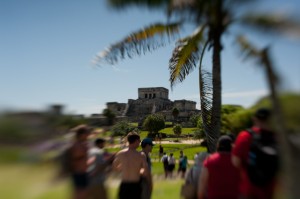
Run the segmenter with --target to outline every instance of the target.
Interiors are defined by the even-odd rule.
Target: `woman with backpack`
[[[268,199],[274,198],[275,187],[277,182],[276,176],[277,177],[279,165],[279,159],[276,138],[275,134],[270,127],[271,111],[266,108],[260,108],[255,113],[253,118],[252,118],[254,125],[251,129],[244,130],[239,133],[236,139],[233,151],[232,161],[236,167],[240,170],[242,179],[241,181],[240,192],[243,198]],[[269,150],[261,150],[264,148]],[[254,161],[253,157],[257,157]]]

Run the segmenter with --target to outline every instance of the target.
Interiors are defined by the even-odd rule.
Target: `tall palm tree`
[[[123,9],[129,6],[139,6],[157,9],[161,8],[165,9],[168,19],[167,24],[159,23],[155,24],[133,33],[119,42],[111,46],[96,57],[96,61],[100,64],[103,61],[113,64],[127,56],[129,58],[152,50],[163,45],[164,40],[164,36],[170,37],[178,35],[176,33],[186,24],[193,24],[197,27],[192,34],[184,38],[178,40],[169,63],[171,89],[176,83],[181,82],[199,65],[199,84],[202,114],[203,122],[208,124],[204,126],[208,144],[208,151],[212,152],[216,151],[216,145],[221,127],[221,93],[222,89],[221,84],[221,52],[223,48],[221,41],[222,36],[231,26],[240,22],[252,25],[261,25],[267,30],[285,31],[288,26],[281,26],[287,22],[285,20],[272,20],[274,16],[266,13],[253,15],[248,13],[242,13],[245,15],[238,15],[240,6],[253,1],[247,0],[108,0],[109,5],[118,9]],[[211,75],[202,69],[202,59],[206,51],[212,49],[212,69]]]

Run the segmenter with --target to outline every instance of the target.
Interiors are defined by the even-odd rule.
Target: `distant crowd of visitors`
[[[184,183],[181,189],[181,196],[187,199],[273,199],[276,183],[276,174],[278,166],[274,150],[270,155],[263,158],[273,165],[259,175],[254,172],[258,170],[259,158],[262,154],[254,153],[253,150],[255,146],[257,153],[259,144],[253,144],[257,137],[263,137],[264,143],[274,143],[274,134],[271,130],[268,124],[271,114],[268,109],[258,109],[253,118],[254,126],[250,129],[244,130],[237,135],[236,140],[233,136],[223,135],[218,140],[217,149],[215,153],[202,152],[195,154],[193,166],[189,167],[187,156],[181,150],[178,160],[177,176],[184,179]],[[88,137],[92,130],[85,125],[81,125],[74,129],[75,133],[75,139],[70,148],[70,154],[69,158],[71,177],[73,184],[74,190],[72,198],[77,199],[107,199],[108,195],[105,185],[107,174],[113,171],[119,172],[121,180],[119,187],[118,194],[118,199],[150,199],[152,195],[153,185],[151,160],[150,156],[154,145],[151,138],[146,138],[141,140],[139,135],[134,132],[130,132],[127,136],[127,147],[115,153],[108,153],[105,149],[105,139],[97,138],[93,140],[93,146],[89,146]],[[159,161],[163,164],[165,178],[173,178],[176,165],[176,160],[173,153],[167,154],[160,143],[159,150]],[[257,159],[249,159],[249,152],[253,152],[252,156]],[[142,150],[136,151],[140,145]]]

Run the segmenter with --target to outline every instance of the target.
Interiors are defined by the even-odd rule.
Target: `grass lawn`
[[[70,188],[69,183],[51,183],[51,180],[55,173],[54,167],[50,165],[43,165],[21,164],[7,164],[3,165],[0,165],[0,188],[1,198],[10,199],[49,199],[54,198],[58,199],[69,198]]]
[[[194,132],[199,128],[182,128],[182,134],[193,134],[193,132]],[[165,128],[161,130],[160,131],[160,132],[168,134],[170,134],[174,135],[173,128],[171,127],[167,128]]]
[[[70,198],[71,188],[70,183],[68,179],[55,183],[51,181],[55,173],[54,165],[48,164],[41,164],[37,165],[27,164],[2,164],[0,167],[0,188],[1,198],[6,199],[66,199]],[[165,198],[180,199],[179,193],[181,184],[183,183],[181,179],[172,180],[166,179],[168,180],[163,179],[159,180],[155,180],[154,185],[153,199],[167,199]],[[117,191],[119,185],[118,180],[113,180],[118,183],[108,183],[109,189],[109,194],[111,199],[116,199]]]
[[[207,147],[202,147],[198,145],[184,144],[161,144],[164,149],[164,153],[165,151],[168,155],[171,153],[173,153],[175,158],[177,158],[178,160],[180,150],[183,150],[184,154],[187,155],[189,161],[194,159],[195,152],[196,153],[208,150],[205,148]],[[158,161],[159,155],[158,157],[159,151],[159,144],[156,144],[153,148],[151,158],[156,161]],[[113,153],[118,151],[122,149],[119,148],[107,148],[109,152],[111,152]],[[141,150],[141,146],[137,149],[140,151]]]
[[[23,159],[23,157],[20,148],[13,149],[13,148],[0,149],[1,160],[0,169],[0,188],[1,198],[6,199],[68,199],[71,195],[71,186],[70,179],[65,179],[58,182],[52,180],[56,173],[55,166],[49,162],[47,163],[34,164],[14,162],[20,158]],[[175,199],[180,199],[180,188],[183,183],[183,179],[164,179],[163,174],[163,164],[156,159],[152,157],[152,170],[154,181],[153,199],[166,199],[170,198]],[[182,149],[187,156],[191,159],[195,153],[206,149],[202,147],[198,147],[186,148],[188,144],[163,144],[165,150],[174,150],[174,156],[178,161],[179,151]],[[110,199],[116,199],[117,192],[119,184],[119,179],[110,177],[108,184]],[[279,185],[275,199],[281,199],[285,198]],[[177,170],[178,162],[177,162],[175,170]],[[154,149],[157,150],[158,146],[155,146]]]
[[[181,179],[158,179],[160,180],[155,180],[154,183],[152,198],[155,199],[170,199],[168,198],[175,199],[181,199],[180,194],[180,190],[182,183],[183,185],[183,180]],[[110,199],[117,199],[118,187],[119,183],[112,183],[112,184],[109,188],[109,193]]]

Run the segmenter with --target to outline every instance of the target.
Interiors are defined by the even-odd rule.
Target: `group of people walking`
[[[113,170],[120,173],[121,179],[118,195],[118,199],[150,199],[151,197],[153,186],[151,171],[151,163],[150,154],[154,145],[150,138],[146,138],[141,141],[139,135],[134,132],[130,132],[127,136],[128,147],[114,154],[109,153],[105,151],[105,140],[101,138],[94,139],[94,146],[91,147],[88,141],[88,138],[91,132],[91,129],[84,125],[80,125],[75,130],[75,139],[69,150],[69,161],[71,177],[74,190],[72,198],[77,199],[107,199],[108,197],[107,191],[105,185],[106,178],[108,173]],[[142,146],[142,151],[137,151],[138,146]]]
[[[113,155],[104,150],[105,140],[100,138],[95,139],[92,148],[88,143],[88,137],[91,131],[87,126],[80,126],[75,130],[76,138],[71,147],[70,156],[72,179],[74,187],[74,199],[108,199],[105,185],[106,175],[112,170],[120,173],[121,180],[118,193],[118,199],[150,199],[152,194],[153,184],[150,154],[154,145],[151,138],[141,139],[138,133],[130,132],[127,136],[128,146]],[[182,194],[187,199],[273,199],[276,182],[275,177],[269,182],[259,186],[251,182],[250,177],[247,171],[248,165],[248,156],[253,138],[251,134],[246,131],[241,131],[235,140],[232,136],[225,135],[221,136],[218,140],[216,152],[211,154],[204,152],[197,154],[194,165],[187,170],[188,164],[187,156],[181,150],[178,163],[178,173],[180,177],[185,178],[185,183],[194,186],[193,195],[190,190],[188,195]],[[270,117],[270,111],[265,109],[261,109],[256,112],[253,118],[254,125],[252,129],[255,134],[272,133],[267,125]],[[176,163],[173,153],[168,155],[164,152],[160,160],[164,164],[165,178],[172,178]],[[141,146],[141,151],[136,150]]]
[[[173,153],[170,153],[168,157],[167,153],[163,153],[163,155],[160,161],[163,163],[164,172],[165,174],[165,178],[170,178],[174,177],[173,175],[176,165],[176,160]],[[177,175],[181,177],[182,178],[184,178],[188,165],[188,159],[186,155],[184,155],[182,150],[181,149],[178,162],[178,166]]]
[[[101,138],[94,139],[92,143],[88,142],[88,137],[91,135],[92,129],[85,125],[81,125],[71,130],[75,132],[75,137],[74,141],[68,149],[66,149],[64,157],[65,170],[67,169],[72,181],[73,187],[73,193],[72,198],[77,199],[107,199],[107,194],[105,186],[105,182],[107,173],[111,170],[111,164],[114,159],[114,154],[111,154],[105,151],[105,140]]]
[[[249,162],[249,158],[254,137],[258,135],[264,137],[264,142],[271,142],[274,137],[274,133],[270,130],[269,121],[272,113],[267,109],[258,109],[253,118],[254,126],[249,130],[242,130],[234,140],[232,136],[224,135],[218,139],[217,148],[217,152],[210,154],[206,152],[199,153],[195,160],[195,164],[187,173],[184,185],[181,192],[186,199],[273,199],[276,186],[276,173],[274,172],[268,176],[268,172],[257,174],[248,172],[253,163]],[[269,171],[276,170],[278,166],[276,162],[273,164],[267,166]],[[257,178],[260,178],[259,184],[251,179],[255,176],[252,175],[258,175]],[[254,135],[248,132],[253,130]],[[254,157],[259,161],[264,161],[262,160],[258,160],[258,157]],[[193,186],[192,190],[188,185]],[[268,156],[274,156],[274,150],[272,155]],[[270,151],[271,146],[268,150]]]

